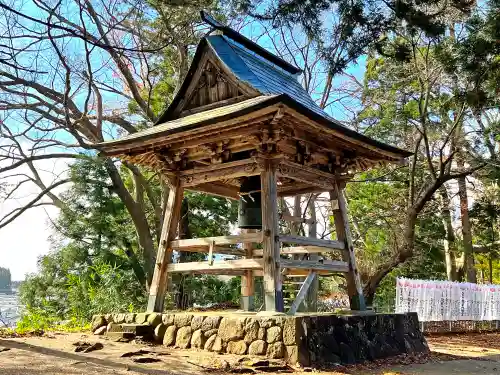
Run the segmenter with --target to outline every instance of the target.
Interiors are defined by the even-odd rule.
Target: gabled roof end
[[[256,53],[293,75],[302,73],[302,70],[269,52],[257,44],[231,28],[222,24],[216,20],[209,14],[202,10],[200,13],[202,20],[217,30],[221,31],[223,35],[243,45],[243,46]]]

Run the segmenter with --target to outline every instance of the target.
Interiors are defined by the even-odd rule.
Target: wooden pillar
[[[169,247],[172,240],[176,238],[183,196],[183,189],[180,185],[180,180],[177,178],[171,180],[163,222],[161,235],[158,248],[154,273],[149,295],[147,312],[162,312],[168,284],[167,264],[171,261],[172,252]]]
[[[262,220],[263,242],[263,277],[264,295],[265,311],[271,311],[284,312],[282,282],[280,271],[280,260],[279,235],[277,205],[277,189],[276,168],[272,161],[267,160],[261,173]]]
[[[241,277],[241,309],[245,311],[254,311],[255,308],[254,303],[254,278],[252,270],[246,270]],[[253,243],[244,243],[243,248],[245,251],[245,258],[249,259],[253,257]],[[253,233],[256,231],[252,229],[243,229],[241,233]]]
[[[349,298],[351,310],[366,310],[366,307],[362,290],[362,287],[356,263],[354,249],[349,224],[346,201],[342,192],[345,186],[345,183],[336,182],[333,191],[330,192],[330,197],[333,213],[335,226],[338,240],[344,242],[345,246],[345,249],[342,253],[342,260],[349,263],[349,272],[345,275],[347,283],[347,290]]]
[[[305,301],[305,310],[309,312],[317,312],[317,302],[319,286],[319,279],[316,273],[311,282]],[[317,226],[316,209],[315,200],[311,196],[308,209],[310,217],[313,221],[312,223],[308,223],[308,236],[312,238],[317,238]],[[311,260],[318,261],[320,255],[316,254],[309,254],[307,259]]]

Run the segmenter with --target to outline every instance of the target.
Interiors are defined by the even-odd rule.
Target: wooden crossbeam
[[[309,289],[313,282],[316,275],[315,271],[310,270],[308,274],[297,295],[288,312],[289,315],[294,315],[297,311],[301,304],[305,298]]]
[[[314,168],[296,163],[289,160],[282,160],[278,166],[277,171],[279,176],[288,178],[305,183],[310,186],[315,186],[327,191],[331,189],[335,181],[335,176],[329,173],[324,172]]]
[[[326,240],[309,237],[296,236],[284,235],[286,236],[279,235],[279,239],[281,243],[292,243],[302,245],[308,245],[312,246],[323,247],[342,250],[345,248],[345,244],[342,241]]]
[[[254,242],[258,243],[262,242],[262,233],[246,233],[246,234],[223,236],[213,237],[208,237],[192,239],[175,240],[170,243],[170,248],[177,250],[184,250],[184,248],[191,248],[209,246],[213,241],[217,245],[225,245],[242,243],[247,242]]]
[[[201,184],[188,188],[191,190],[207,193],[211,195],[237,200],[239,199],[238,193],[239,189],[237,187],[224,184],[216,182],[212,182],[210,183]]]
[[[336,249],[329,248],[325,247],[313,246],[295,246],[291,247],[282,247],[280,251],[280,255],[288,255],[309,254],[313,254],[329,252]],[[263,256],[263,249],[253,249],[253,256]]]
[[[334,272],[348,273],[349,269],[348,263],[343,261],[324,261],[324,262],[305,260],[297,260],[281,259],[280,262],[281,267],[285,268],[294,269],[299,269],[320,270]]]
[[[245,159],[241,160],[218,164],[212,164],[205,167],[195,168],[183,171],[180,174],[181,181],[184,187],[189,187],[216,181],[225,180],[247,176],[256,175],[260,173],[257,164],[254,159]]]
[[[308,269],[287,269],[286,275],[282,275],[283,277],[290,278],[303,278],[308,275],[308,274],[310,270]],[[336,273],[339,271],[318,270],[316,269],[315,271],[318,276],[330,276],[333,274],[331,273]],[[252,272],[254,277],[262,277],[264,273],[260,270],[253,270]]]
[[[242,249],[237,248],[233,248],[226,246],[215,246],[212,250],[212,254],[219,254],[239,256],[244,256],[246,252]],[[186,252],[209,253],[209,245],[204,245],[202,246],[197,246],[183,247],[178,249]]]
[[[170,264],[166,267],[168,272],[177,273],[203,273],[219,271],[223,271],[224,274],[240,270],[261,270],[263,267],[263,261],[260,259],[239,259],[237,260],[214,261],[211,265],[209,261],[197,262],[187,262]]]

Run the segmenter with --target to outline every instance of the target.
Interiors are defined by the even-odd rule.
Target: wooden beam
[[[236,260],[214,261],[212,265],[209,261],[195,262],[186,262],[169,264],[166,270],[170,273],[198,273],[218,271],[226,271],[249,270],[258,270],[263,268],[263,261],[260,259],[238,259]]]
[[[284,312],[282,284],[279,262],[280,256],[279,236],[278,235],[279,231],[278,227],[279,223],[277,211],[277,187],[276,168],[272,160],[264,160],[264,169],[261,174],[262,223],[263,241],[263,273],[264,299],[266,311],[271,311]]]
[[[287,278],[303,278],[307,276],[310,270],[311,269],[287,269],[287,273],[286,274]],[[317,276],[332,276],[332,274],[336,274],[339,272],[333,271],[323,270],[315,270]],[[252,272],[255,278],[256,277],[263,277],[263,271],[261,270],[253,270]],[[237,271],[240,272],[244,272],[242,271]]]
[[[213,254],[220,254],[238,256],[243,256],[245,255],[245,251],[243,249],[227,247],[228,246],[215,246],[213,249]],[[209,251],[209,246],[203,245],[205,246],[203,246],[181,247],[182,251],[186,252],[203,253],[208,253]]]
[[[293,243],[301,245],[323,247],[333,249],[337,249],[341,250],[345,249],[345,244],[340,241],[326,240],[308,237],[283,235],[279,235],[279,241],[283,243]]]
[[[152,312],[162,312],[167,288],[168,274],[168,264],[171,259],[171,249],[170,245],[172,240],[176,236],[183,197],[183,190],[178,179],[172,179],[167,201],[164,219],[161,233],[152,283],[150,289],[148,301],[147,311]]]
[[[279,164],[277,168],[277,172],[279,176],[290,178],[294,180],[303,182],[309,185],[320,187],[326,191],[331,190],[332,187],[335,181],[335,177],[333,174],[324,172],[314,168],[296,163],[289,160],[283,159]]]
[[[301,260],[281,259],[280,261],[281,267],[285,268],[294,269],[305,269],[320,270],[332,272],[336,272],[347,273],[349,270],[349,266],[347,262],[341,261],[327,261],[321,262],[319,261]]]
[[[195,168],[183,171],[180,174],[180,178],[184,187],[189,187],[207,183],[210,182],[230,179],[248,176],[258,175],[259,171],[258,166],[254,159],[245,159],[236,161],[218,164],[213,164],[205,167]]]
[[[207,247],[213,242],[217,245],[225,245],[242,243],[247,242],[254,243],[258,243],[262,242],[262,233],[258,232],[259,233],[249,233],[237,235],[210,237],[199,238],[191,239],[187,239],[172,241],[170,246],[173,249],[185,250],[183,248]]]
[[[227,198],[234,200],[238,200],[239,196],[238,194],[239,190],[237,187],[215,182],[210,182],[212,183],[200,184],[195,186],[189,187],[189,190],[197,191],[201,192],[220,197]]]
[[[359,274],[356,263],[352,238],[351,237],[347,212],[347,205],[342,190],[339,185],[339,183],[335,183],[334,190],[330,192],[330,199],[332,202],[332,208],[337,236],[337,240],[345,242],[345,249],[342,253],[343,260],[349,264],[349,271],[346,275],[347,290],[349,297],[351,310],[366,310],[366,308]]]
[[[295,314],[300,306],[304,300],[310,287],[313,283],[316,277],[316,273],[315,272],[311,270],[308,274],[299,291],[297,295],[288,312],[289,315],[295,315]]]
[[[288,184],[280,186],[278,190],[278,196],[283,197],[295,196],[300,195],[311,193],[320,193],[325,192],[325,189],[320,187],[314,186],[309,186],[305,184],[301,183],[297,181],[293,181],[292,184]],[[295,187],[298,185],[299,187]]]
[[[290,247],[281,247],[280,252],[281,255],[291,255],[310,254],[314,254],[330,252],[337,249],[328,248],[326,247],[312,246],[292,246]],[[263,256],[263,250],[261,249],[253,249],[253,256]]]

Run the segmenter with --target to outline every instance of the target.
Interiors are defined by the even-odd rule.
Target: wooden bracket
[[[294,315],[297,311],[306,296],[309,289],[314,280],[316,273],[312,270],[310,270],[295,299],[290,308],[288,312],[289,315]]]

